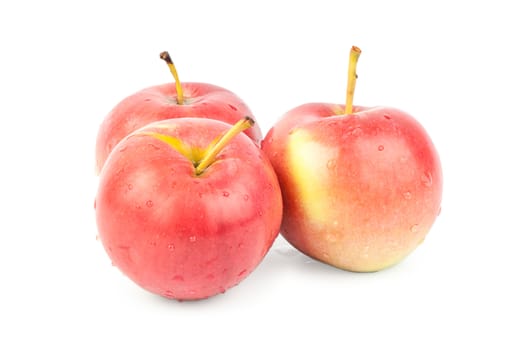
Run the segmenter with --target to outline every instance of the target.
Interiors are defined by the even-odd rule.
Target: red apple
[[[166,61],[176,82],[146,88],[127,97],[117,104],[105,118],[100,126],[96,143],[96,173],[99,173],[108,156],[117,143],[133,131],[150,123],[161,120],[183,117],[201,117],[219,120],[232,124],[247,116],[252,116],[250,109],[236,94],[224,88],[212,84],[193,82],[180,83],[176,70],[168,53],[164,52],[159,56]],[[258,146],[262,138],[262,133],[257,123],[252,127],[244,132],[251,137]]]
[[[95,207],[100,240],[114,265],[138,285],[151,292],[167,297],[181,300],[206,298],[225,291],[238,283],[251,273],[262,260],[278,234],[282,217],[282,199],[277,178],[268,159],[249,137],[240,132],[254,124],[252,119],[244,118],[232,127],[224,122],[200,118],[179,118],[151,123],[124,138],[113,150],[101,172]]]
[[[439,213],[442,193],[442,172],[438,154],[427,132],[413,117],[398,109],[383,107],[352,107],[353,93],[355,86],[355,66],[360,53],[358,48],[354,47],[351,54],[350,75],[346,105],[323,103],[305,104],[289,111],[269,131],[261,146],[270,159],[278,176],[283,196],[284,210],[281,234],[297,249],[313,258],[343,269],[362,272],[379,270],[398,263],[417,247],[424,239]]]

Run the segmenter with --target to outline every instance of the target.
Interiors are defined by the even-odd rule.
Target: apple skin
[[[250,109],[241,98],[229,90],[212,84],[193,82],[181,83],[184,99],[184,104],[178,104],[176,100],[177,93],[175,83],[170,83],[149,87],[135,93],[125,98],[113,108],[105,118],[99,128],[96,143],[96,175],[99,173],[108,156],[117,143],[130,133],[152,122],[179,117],[201,117],[219,120],[232,124],[244,117],[248,116],[255,120]],[[257,122],[253,127],[244,132],[259,146],[262,139],[262,132]]]
[[[168,298],[181,300],[202,299],[224,292],[247,277],[263,259],[279,232],[282,216],[282,198],[277,178],[268,159],[256,145],[241,131],[219,154],[214,162],[200,175],[195,175],[195,168],[191,161],[165,142],[142,133],[155,132],[173,136],[194,149],[202,149],[231,126],[226,123],[210,119],[194,118],[179,118],[152,123],[124,138],[113,150],[101,172],[95,206],[98,236],[114,265],[138,285],[151,292]]]
[[[377,271],[393,265],[402,260],[422,242],[439,214],[442,195],[442,173],[440,160],[433,143],[424,129],[414,118],[402,111],[392,108],[381,107],[367,108],[355,106],[351,115],[344,115],[344,104],[311,103],[299,106],[287,112],[269,131],[262,144],[262,148],[270,159],[278,176],[283,196],[284,211],[281,234],[291,244],[306,255],[342,269],[360,272]]]

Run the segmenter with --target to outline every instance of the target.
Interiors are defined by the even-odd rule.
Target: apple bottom
[[[221,293],[236,285],[252,272],[265,255],[272,241],[270,238],[259,236],[255,230],[243,227],[231,228],[206,225],[195,225],[191,227],[180,227],[175,233],[177,238],[161,233],[161,228],[155,233],[144,235],[130,244],[126,242],[115,242],[107,247],[108,253],[115,265],[132,280],[143,288],[155,294],[174,299],[186,300],[207,298],[216,294]],[[260,225],[254,218],[244,226],[251,226]],[[187,220],[197,220],[198,218],[187,217]],[[208,232],[213,236],[208,238]]]
[[[394,265],[401,261],[414,250],[424,239],[431,225],[402,226],[394,230],[372,229],[363,229],[355,230],[351,228],[354,222],[348,224],[344,221],[333,220],[328,223],[308,223],[308,227],[303,227],[300,223],[284,220],[282,234],[286,240],[303,253],[317,260],[342,269],[355,272],[375,272]],[[306,235],[293,235],[292,232],[303,232],[307,231]]]

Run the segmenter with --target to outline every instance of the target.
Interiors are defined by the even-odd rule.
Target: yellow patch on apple
[[[135,135],[140,135],[149,136],[166,143],[167,144],[191,161],[197,163],[202,159],[205,153],[205,150],[197,147],[193,147],[186,144],[179,139],[169,135],[155,132],[140,132]]]
[[[324,163],[324,159],[335,159],[338,152],[319,143],[314,141],[312,136],[305,130],[301,129],[295,129],[289,137],[288,146],[288,159],[290,169],[299,169],[293,173],[295,182],[292,187],[298,189],[298,195],[301,201],[303,210],[308,218],[315,221],[322,221],[327,220],[332,211],[325,203],[330,202],[331,193],[328,190],[328,186],[324,185],[325,181],[329,176],[328,172],[331,171],[326,163],[322,166],[317,166],[320,161]]]

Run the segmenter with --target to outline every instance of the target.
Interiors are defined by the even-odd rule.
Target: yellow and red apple
[[[278,180],[268,159],[254,142],[242,132],[253,125],[253,119],[243,118],[232,127],[224,122],[200,118],[179,118],[151,123],[127,136],[114,148],[101,171],[95,207],[99,238],[114,265],[138,285],[153,293],[180,300],[202,299],[224,292],[247,277],[263,259],[279,232],[282,216],[282,201]]]
[[[152,122],[173,118],[188,117],[194,117],[209,118],[223,121],[232,125],[244,117],[249,116],[255,120],[250,109],[240,97],[228,89],[212,84],[197,82],[180,82],[178,75],[171,58],[167,52],[161,52],[160,57],[166,61],[176,82],[149,87],[135,93],[125,98],[116,105],[104,119],[99,128],[96,143],[96,171],[98,175],[109,154],[119,141],[132,132]],[[262,133],[258,123],[244,132],[258,145],[260,145]]]
[[[326,263],[346,270],[362,272],[377,271],[398,263],[416,248],[424,239],[439,213],[442,193],[442,173],[440,160],[435,147],[426,131],[419,122],[410,115],[396,108],[380,107],[361,107],[352,105],[356,74],[354,69],[361,50],[354,47],[351,54],[349,80],[346,104],[310,103],[299,106],[287,112],[269,131],[262,144],[262,148],[268,156],[278,176],[283,196],[283,219],[281,233],[285,239],[303,253]]]

